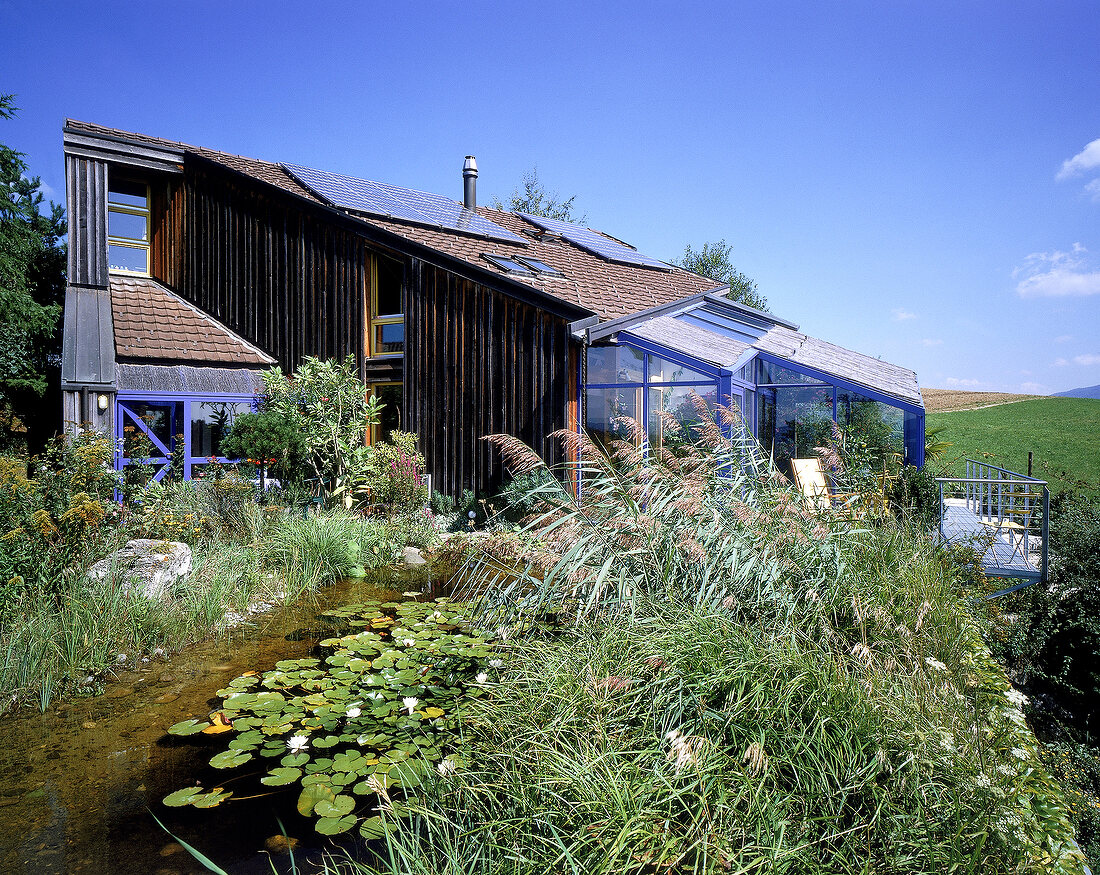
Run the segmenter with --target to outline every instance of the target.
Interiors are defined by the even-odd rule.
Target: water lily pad
[[[179,807],[190,805],[194,799],[206,792],[202,787],[195,786],[180,789],[170,794],[163,799],[163,804],[170,807]]]
[[[382,838],[386,833],[385,824],[380,816],[375,815],[364,819],[360,824],[359,829],[360,835],[364,838],[370,840]]]
[[[199,733],[211,725],[208,721],[202,721],[192,718],[175,724],[167,730],[169,734],[180,736],[187,736]]]
[[[350,796],[341,794],[336,796],[331,801],[326,798],[320,799],[316,804],[314,808],[314,813],[321,817],[333,818],[340,817],[350,813],[355,807],[355,800]]]
[[[317,803],[323,800],[331,801],[335,800],[335,794],[326,784],[312,784],[304,787],[297,803],[297,809],[304,816],[309,816],[313,811]]]
[[[260,779],[262,783],[268,786],[283,786],[292,783],[300,778],[302,774],[301,769],[289,767],[277,767],[270,770],[269,774]]]
[[[346,815],[341,817],[319,817],[315,824],[315,828],[317,832],[323,835],[337,835],[351,830],[356,824],[357,818],[352,815]]]
[[[253,758],[253,754],[251,752],[229,749],[213,756],[209,762],[212,767],[220,769],[232,768],[241,765]]]
[[[193,807],[202,809],[213,808],[229,798],[233,795],[231,791],[227,791],[222,788],[216,788],[213,790],[197,797],[190,803]]]

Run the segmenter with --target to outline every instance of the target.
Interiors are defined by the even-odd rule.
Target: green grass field
[[[926,427],[947,426],[941,438],[952,443],[941,464],[950,474],[965,476],[965,459],[969,458],[989,463],[1021,473],[1026,473],[1028,451],[1033,452],[1033,477],[1048,480],[1052,494],[1070,488],[1087,493],[1095,499],[1100,499],[1100,400],[1068,398],[1043,398],[974,410],[928,414]]]

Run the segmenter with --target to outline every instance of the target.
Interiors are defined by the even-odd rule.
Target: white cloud
[[[1071,177],[1100,167],[1100,139],[1096,139],[1085,146],[1083,150],[1071,158],[1064,161],[1061,168],[1055,178],[1060,181]]]
[[[939,346],[943,344],[943,339],[922,338],[922,344],[927,347]]]
[[[1083,366],[1087,366],[1100,365],[1100,354],[1083,354],[1074,357],[1073,362],[1078,365]]]
[[[1074,243],[1071,252],[1058,251],[1034,253],[1027,256],[1024,264],[1013,271],[1013,278],[1018,278],[1016,289],[1020,297],[1050,297],[1089,296],[1100,293],[1100,271],[1090,270],[1086,259],[1087,249],[1079,243]]]
[[[1059,336],[1055,338],[1053,342],[1057,344],[1063,344],[1069,342],[1073,339],[1073,335],[1068,334],[1064,334]]]
[[[914,319],[916,318],[916,314],[905,310],[901,308],[896,308],[892,310],[893,317],[895,321],[904,321]]]
[[[961,379],[952,377],[948,377],[944,381],[948,388],[976,388],[981,386],[981,381],[974,379]]]
[[[1069,364],[1068,360],[1060,357],[1056,359],[1053,363],[1053,367],[1064,367]]]
[[[1035,382],[1024,382],[1019,385],[1019,392],[1027,394],[1048,394],[1049,390],[1047,387],[1042,384]]]

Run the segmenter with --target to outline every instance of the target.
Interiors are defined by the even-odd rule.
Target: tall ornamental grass
[[[508,653],[493,682],[493,695],[476,703],[459,745],[462,767],[439,778],[403,822],[395,820],[372,871],[392,873],[697,872],[780,873],[1083,872],[1061,789],[1042,767],[1016,693],[982,642],[960,579],[945,555],[926,538],[886,521],[867,526],[827,513],[812,514],[744,439],[730,442],[718,427],[704,429],[700,445],[669,447],[646,460],[639,449],[620,444],[610,457],[582,436],[563,435],[575,466],[563,483],[533,477],[537,509],[519,538],[493,542],[468,565],[468,588]],[[508,438],[497,441],[520,473],[542,466],[532,452]],[[724,411],[725,427],[739,434],[734,415]]]

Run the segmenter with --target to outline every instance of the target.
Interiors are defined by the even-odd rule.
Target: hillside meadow
[[[1033,452],[1033,476],[1047,480],[1053,493],[1070,488],[1100,500],[1100,400],[1048,397],[968,410],[944,412],[928,412],[927,423],[929,428],[944,426],[943,440],[953,443],[944,456],[948,473],[964,476],[967,457],[1026,474],[1028,452]]]

